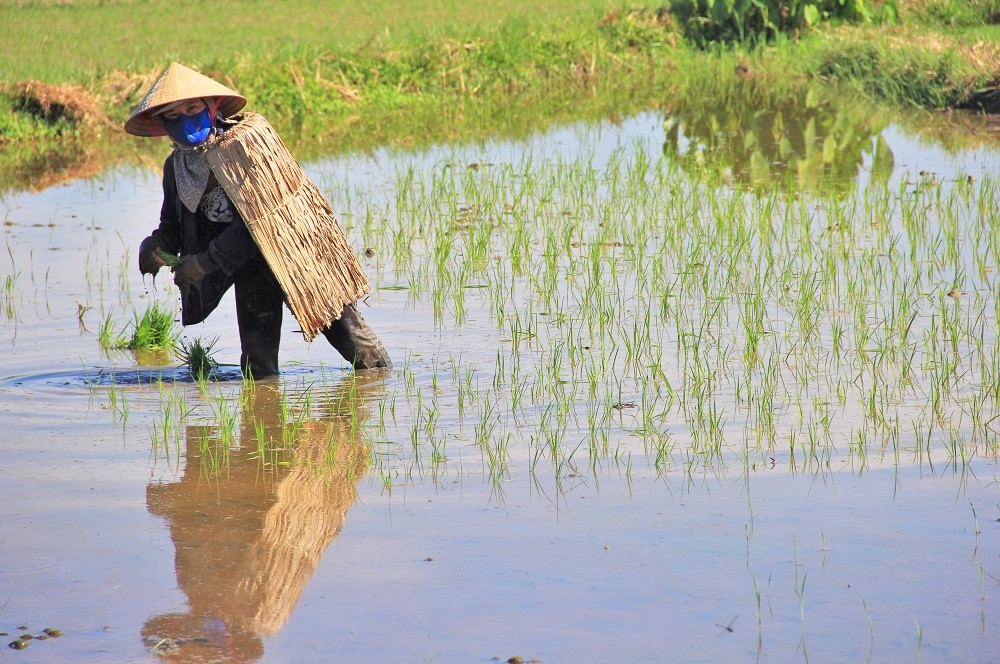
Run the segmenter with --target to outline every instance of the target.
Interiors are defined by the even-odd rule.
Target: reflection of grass
[[[800,90],[785,92],[752,80],[736,89],[722,106],[711,96],[694,94],[681,97],[674,103],[664,125],[665,133],[664,150],[679,159],[697,163],[703,168],[712,168],[747,186],[766,193],[781,185],[788,189],[825,192],[833,188],[848,189],[867,162],[875,176],[887,177],[893,167],[893,154],[880,134],[889,121],[887,115],[859,102],[839,98],[831,104],[824,86],[814,83]],[[719,131],[720,127],[741,127],[739,132]]]
[[[174,313],[164,309],[157,303],[152,303],[141,316],[136,312],[132,325],[115,333],[110,313],[106,318],[99,334],[100,345],[106,349],[119,350],[167,349],[173,346],[178,335],[174,328]]]

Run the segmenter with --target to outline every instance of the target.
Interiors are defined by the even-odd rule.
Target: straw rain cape
[[[340,317],[345,304],[353,303],[370,291],[369,283],[329,204],[315,185],[309,180],[270,124],[258,113],[247,113],[233,117],[239,123],[225,132],[221,139],[207,149],[207,158],[216,177],[243,218],[250,233],[283,290],[289,307],[300,325],[307,341],[311,340],[332,322]]]

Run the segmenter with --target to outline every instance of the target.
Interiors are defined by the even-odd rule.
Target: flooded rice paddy
[[[781,116],[729,116],[710,122],[652,113],[597,124],[567,126],[527,140],[409,151],[389,149],[304,165],[336,209],[375,286],[362,311],[393,355],[394,369],[353,374],[326,343],[304,343],[287,314],[280,377],[246,385],[238,377],[239,343],[231,300],[183,338],[215,339],[220,368],[208,382],[194,382],[174,355],[103,350],[101,327],[124,328],[154,301],[177,311],[177,292],[167,278],[139,280],[134,248],[156,224],[160,203],[159,173],[121,169],[36,192],[5,194],[0,327],[6,349],[0,375],[0,628],[5,662],[84,661],[448,662],[803,661],[991,661],[1000,644],[1000,487],[997,480],[1000,381],[997,152],[986,148],[952,153],[891,125],[853,124],[841,116],[794,117],[787,108]],[[62,633],[15,650],[6,644],[47,627]]]

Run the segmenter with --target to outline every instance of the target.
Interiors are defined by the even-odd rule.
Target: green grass
[[[997,56],[1000,52],[996,45],[1000,30],[993,28],[970,35],[945,37],[907,28],[863,30],[840,33],[821,41],[807,55],[810,70],[819,77],[848,83],[873,98],[881,99],[897,105],[938,108],[980,103],[993,110],[999,107],[990,88],[997,83]]]
[[[593,20],[612,4],[604,0],[543,0],[529,3],[522,0],[501,0],[489,3],[470,3],[453,0],[438,2],[396,2],[377,0],[363,3],[306,1],[222,0],[209,5],[199,2],[155,2],[80,0],[69,3],[58,0],[0,2],[0,24],[5,26],[5,50],[0,56],[0,81],[35,79],[53,83],[84,83],[112,72],[160,71],[171,59],[204,64],[218,59],[254,61],[271,56],[284,61],[303,53],[351,54],[386,53],[447,35],[465,36],[513,19],[528,24],[556,24],[567,21]],[[52,48],[59,48],[59,58],[52,58]]]
[[[1000,18],[1000,0],[908,0],[901,2],[902,16],[905,20],[917,23],[947,27],[974,27],[989,22],[996,23]]]
[[[168,62],[176,58],[232,86],[250,99],[248,109],[263,112],[301,158],[392,143],[409,145],[474,136],[526,133],[568,117],[623,110],[657,100],[661,89],[649,75],[671,69],[652,66],[658,50],[670,47],[670,30],[645,13],[599,26],[602,10],[563,9],[569,5],[541,5],[525,12],[510,11],[502,23],[465,22],[461,11],[450,24],[412,21],[408,38],[369,42],[354,50],[333,39],[322,43],[300,40],[293,47],[244,49],[250,41],[232,40],[239,49],[219,49],[214,34],[204,57],[196,57],[197,47],[182,54],[152,49],[156,62],[141,66],[120,58],[107,59],[101,68],[75,70],[67,63],[45,78],[83,86],[54,92],[55,99],[36,100],[38,93],[10,85],[0,91],[0,125],[5,131],[0,147],[0,190],[34,184],[56,154],[64,153],[67,164],[50,178],[72,177],[75,155],[87,153],[85,165],[123,160],[159,161],[168,148],[168,142],[140,139],[106,131],[102,120],[88,123],[66,119],[82,115],[79,109],[100,106],[111,124],[118,128]],[[104,24],[78,40],[85,45],[104,41]],[[18,24],[30,33],[58,23],[41,19]],[[110,24],[120,6],[80,8],[80,12],[106,12]],[[29,51],[10,50],[18,68],[31,60]],[[257,13],[254,24],[272,26],[275,17]],[[9,73],[12,82],[28,79],[27,68]],[[35,34],[32,43],[44,42],[47,37]],[[73,6],[45,11],[77,11]]]

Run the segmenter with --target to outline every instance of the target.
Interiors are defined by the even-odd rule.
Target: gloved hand
[[[157,250],[163,250],[165,247],[163,241],[157,235],[151,235],[143,240],[139,246],[138,257],[140,275],[151,274],[155,275],[166,263],[156,254]]]
[[[181,288],[187,288],[191,287],[198,288],[204,277],[211,271],[207,257],[203,254],[192,254],[183,258],[183,262],[174,269],[174,281],[177,286]]]

